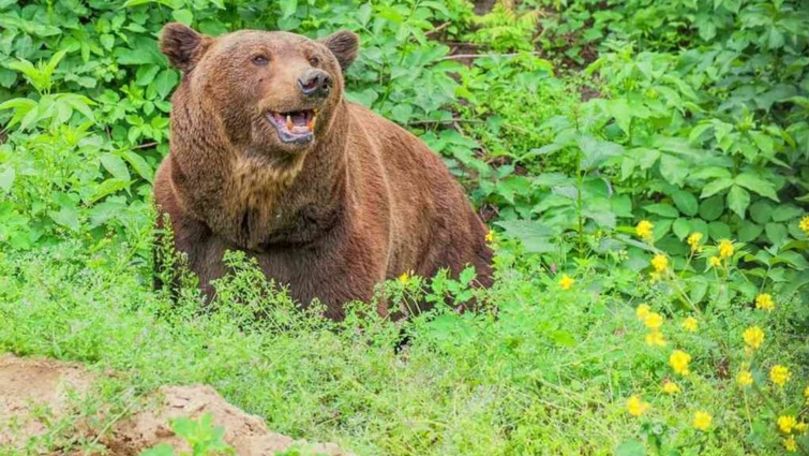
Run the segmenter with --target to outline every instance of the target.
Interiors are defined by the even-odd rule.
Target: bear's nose
[[[324,97],[329,93],[332,83],[331,77],[324,71],[317,69],[310,69],[297,79],[302,92],[305,96],[320,97]]]

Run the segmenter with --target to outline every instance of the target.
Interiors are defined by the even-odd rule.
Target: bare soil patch
[[[191,450],[171,429],[170,420],[181,417],[196,419],[207,413],[211,415],[215,424],[225,428],[225,441],[233,447],[239,455],[271,455],[295,446],[320,454],[335,456],[350,455],[332,443],[310,443],[269,431],[261,417],[248,414],[224,400],[214,389],[207,385],[165,386],[144,398],[139,408],[113,425],[104,435],[98,436],[108,455],[136,455],[146,449],[162,443],[170,444],[180,451]],[[22,451],[32,439],[41,438],[53,424],[78,415],[75,406],[92,391],[94,376],[77,364],[45,359],[20,358],[13,355],[1,355],[0,360],[0,448]],[[54,454],[73,453],[69,450],[61,451],[56,450]],[[73,427],[85,433],[83,424]],[[86,429],[87,434],[92,435],[94,430]]]

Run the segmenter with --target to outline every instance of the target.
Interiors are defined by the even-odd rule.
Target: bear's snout
[[[331,89],[332,83],[332,79],[330,75],[324,71],[319,69],[307,69],[298,79],[298,84],[301,91],[306,97],[321,98],[326,97]]]

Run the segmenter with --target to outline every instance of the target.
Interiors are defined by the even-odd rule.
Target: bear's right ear
[[[167,56],[171,65],[187,73],[192,70],[212,41],[209,37],[202,35],[191,28],[181,23],[174,22],[165,25],[162,31],[160,41],[160,48],[163,54]]]

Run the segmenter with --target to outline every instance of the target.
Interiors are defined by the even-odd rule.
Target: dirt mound
[[[183,417],[196,419],[207,413],[211,415],[215,424],[225,429],[224,440],[233,447],[238,455],[271,455],[294,446],[311,453],[335,456],[349,455],[334,444],[311,444],[269,431],[261,418],[246,413],[225,401],[213,388],[204,385],[163,387],[143,400],[141,408],[115,424],[107,434],[99,437],[110,455],[137,455],[143,450],[162,443],[172,445],[176,450],[189,451],[188,445],[171,430],[170,423],[172,419]],[[74,407],[78,400],[92,392],[93,377],[78,365],[50,360],[20,358],[10,355],[0,356],[0,447],[22,450],[28,441],[47,432],[50,424],[76,413]]]

